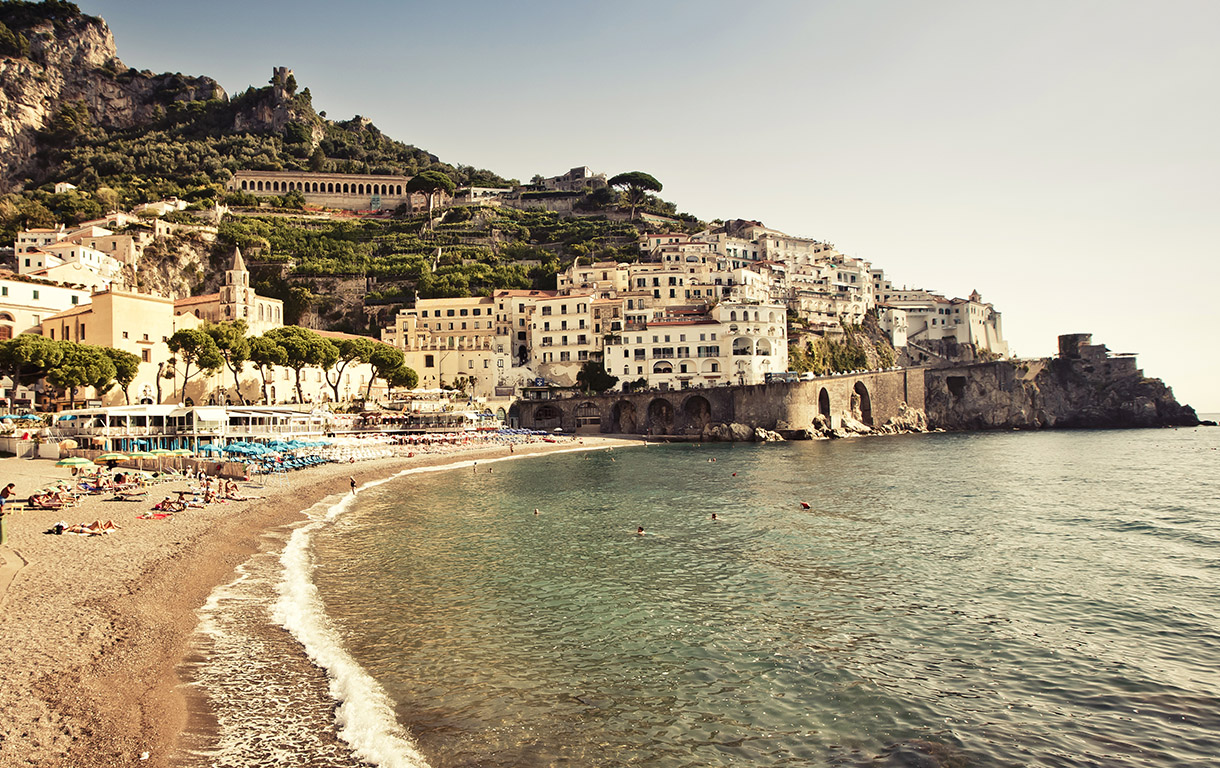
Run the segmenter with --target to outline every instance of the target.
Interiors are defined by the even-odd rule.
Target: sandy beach
[[[176,740],[186,724],[187,708],[178,673],[197,622],[196,613],[214,587],[231,579],[235,568],[267,544],[264,532],[301,522],[303,509],[328,496],[348,492],[350,475],[360,484],[408,468],[506,456],[510,449],[499,445],[480,445],[434,453],[321,466],[242,485],[241,492],[266,498],[187,509],[168,519],[139,519],[158,498],[189,486],[181,480],[154,486],[146,502],[111,501],[108,496],[85,497],[78,506],[61,510],[18,511],[7,515],[8,543],[0,549],[0,766],[169,766]],[[52,479],[70,478],[70,471],[48,460],[0,459],[0,484],[16,483],[16,498],[23,498]],[[590,437],[515,446],[517,456],[635,444],[629,440]],[[103,536],[47,535],[57,522],[88,523],[111,520],[120,528]]]

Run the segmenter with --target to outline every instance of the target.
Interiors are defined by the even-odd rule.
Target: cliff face
[[[1145,378],[1131,357],[1083,359],[1059,358],[1030,361],[1001,361],[984,364],[925,371],[925,406],[930,427],[952,430],[1031,428],[1107,428],[1199,425],[1194,409],[1177,403],[1170,388],[1158,379]]]
[[[154,75],[127,69],[117,57],[112,33],[102,19],[81,15],[39,21],[20,31],[30,44],[28,56],[0,56],[0,155],[6,159],[0,166],[0,192],[9,191],[37,169],[38,133],[48,127],[56,114],[66,105],[83,104],[93,124],[110,128],[126,128],[152,120],[155,109],[171,102],[227,98],[222,88],[213,79],[172,74]]]

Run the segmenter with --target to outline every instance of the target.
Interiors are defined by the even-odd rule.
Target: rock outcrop
[[[0,57],[0,155],[6,159],[0,166],[0,192],[9,191],[37,169],[38,136],[66,106],[83,105],[92,124],[109,128],[125,128],[151,121],[157,110],[173,102],[228,98],[221,86],[210,78],[168,74],[156,75],[129,69],[118,59],[112,33],[102,18],[66,13],[33,22],[17,30],[28,42],[28,55]]]
[[[1192,408],[1177,403],[1170,388],[1158,379],[1144,377],[1133,356],[1111,356],[1104,346],[1091,344],[1088,335],[1076,334],[1061,338],[1061,353],[1058,357],[1027,361],[1002,361],[965,367],[928,370],[925,381],[925,403],[929,422],[932,428],[959,430],[1030,428],[1113,428],[1169,426],[1195,426],[1200,423]],[[1073,341],[1064,348],[1064,339]]]

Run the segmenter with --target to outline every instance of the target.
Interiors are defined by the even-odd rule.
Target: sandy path
[[[173,746],[187,719],[176,670],[196,625],[195,613],[215,586],[231,578],[235,567],[261,548],[264,531],[301,521],[301,510],[326,496],[347,491],[350,474],[360,483],[401,469],[509,454],[508,448],[498,446],[321,467],[271,478],[264,489],[242,486],[243,493],[267,495],[263,500],[214,505],[177,514],[172,520],[137,519],[153,502],[116,502],[93,496],[69,510],[19,512],[8,516],[9,543],[0,553],[0,766],[166,766]],[[17,496],[24,497],[53,478],[69,478],[69,471],[45,460],[0,459],[0,484],[15,483]],[[59,521],[86,523],[110,518],[122,529],[102,536],[45,535]],[[515,454],[527,455],[581,447],[572,440],[516,446]],[[584,449],[634,443],[604,438],[583,438]],[[150,500],[187,486],[184,481],[154,486]]]

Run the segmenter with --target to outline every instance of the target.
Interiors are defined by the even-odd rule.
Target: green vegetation
[[[609,180],[609,185],[613,187],[622,188],[625,192],[631,211],[631,219],[635,219],[636,209],[645,201],[648,192],[658,192],[662,191],[662,185],[655,177],[641,171],[633,171],[618,174]]]
[[[108,391],[117,384],[121,386],[129,402],[127,389],[134,380],[140,363],[139,358],[128,352],[68,341],[54,340],[35,334],[22,334],[16,338],[0,342],[0,374],[10,377],[16,386],[30,386],[40,379],[68,395],[70,402],[74,405],[78,387],[93,387],[100,394]]]

